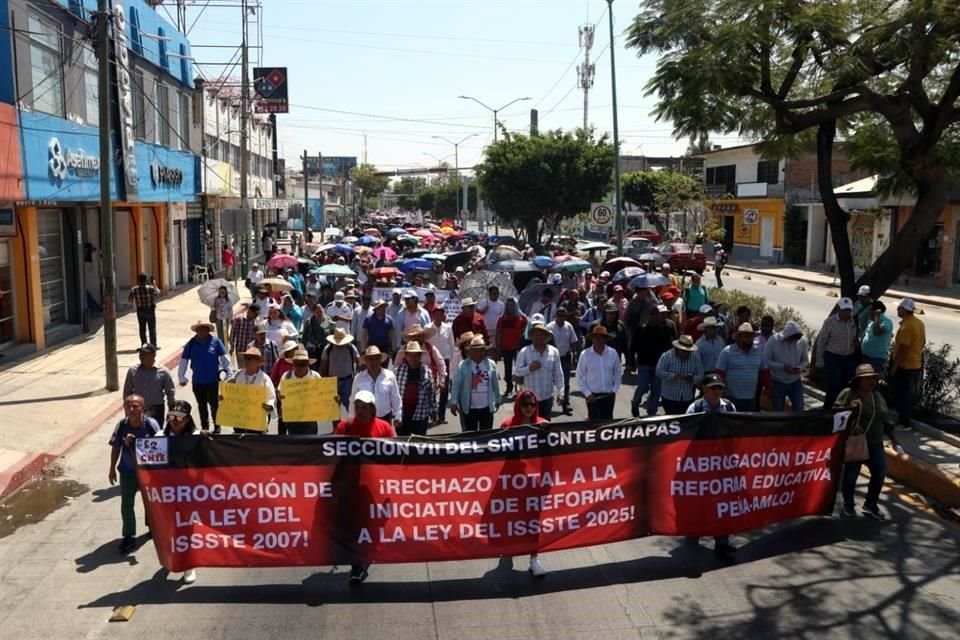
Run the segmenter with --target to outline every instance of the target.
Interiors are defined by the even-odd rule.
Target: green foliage
[[[784,216],[784,260],[786,264],[803,265],[805,261],[807,238],[804,232],[803,216],[801,208],[791,204],[786,209]]]
[[[458,183],[452,180],[436,185],[432,185],[421,190],[419,194],[418,207],[424,211],[431,211],[434,218],[452,218],[457,216]],[[468,207],[470,211],[476,211],[476,185],[475,180],[470,180],[468,188]],[[462,199],[462,187],[458,196]],[[459,206],[463,207],[462,201]]]
[[[705,242],[721,242],[725,239],[726,233],[725,228],[721,225],[717,218],[713,216],[708,216],[703,226],[703,234]]]
[[[960,360],[952,356],[952,346],[948,344],[936,345],[928,343],[924,347],[922,376],[916,400],[918,407],[925,413],[935,415],[957,415],[958,403],[960,399]]]
[[[416,209],[419,205],[419,201],[418,197],[421,191],[427,187],[426,178],[415,176],[404,176],[392,185],[391,193],[398,194],[396,201],[398,207],[409,210]]]
[[[356,185],[363,190],[364,198],[378,196],[385,191],[389,185],[390,176],[379,176],[375,175],[377,170],[375,166],[368,163],[362,163],[353,169],[352,174],[352,178]]]
[[[689,213],[691,208],[700,206],[703,201],[705,193],[702,184],[690,176],[676,172],[660,171],[641,171],[626,174],[621,177],[621,187],[623,199],[641,209],[662,236],[666,237],[668,214],[674,211],[684,211]]]
[[[734,314],[738,307],[745,306],[752,310],[754,322],[758,322],[763,315],[771,315],[774,319],[774,326],[776,331],[781,330],[787,321],[795,321],[808,339],[808,344],[813,345],[813,330],[803,319],[800,313],[792,307],[779,305],[774,308],[768,305],[766,298],[745,293],[741,291],[728,288],[722,289],[710,289],[709,296],[711,301],[727,305],[730,314]]]
[[[501,222],[515,227],[522,226],[531,245],[539,248],[545,230],[555,229],[560,221],[590,209],[590,204],[601,200],[610,189],[614,158],[611,146],[606,136],[594,141],[592,132],[580,130],[572,133],[555,130],[531,137],[506,133],[501,140],[487,147],[485,159],[476,169],[484,200],[496,212]]]

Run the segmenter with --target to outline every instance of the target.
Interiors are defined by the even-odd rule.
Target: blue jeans
[[[349,406],[350,396],[352,391],[353,377],[351,376],[337,378],[337,389],[340,400],[340,404],[349,411],[350,407]]]
[[[917,369],[913,370],[898,369],[893,377],[892,383],[892,387],[895,409],[899,415],[900,423],[905,427],[911,427],[913,408],[913,390],[922,370]]]
[[[845,463],[843,467],[841,487],[843,502],[844,506],[852,509],[854,505],[854,493],[857,481],[862,464],[866,464],[870,473],[868,487],[864,505],[868,507],[873,507],[877,505],[884,481],[886,468],[884,448],[882,443],[868,443],[868,459],[864,462],[855,462]]]
[[[639,406],[645,393],[649,392],[645,405],[646,411],[648,416],[656,415],[659,407],[661,382],[655,371],[655,366],[650,366],[640,365],[637,370],[637,384],[632,401],[632,404]]]
[[[832,409],[834,401],[844,387],[848,385],[855,372],[857,361],[856,355],[843,356],[828,351],[824,352],[824,360],[827,376],[827,386],[823,405],[826,410]]]
[[[774,380],[772,388],[772,407],[774,411],[784,411],[785,407],[785,399],[789,398],[791,402],[793,412],[802,413],[804,409],[804,391],[801,379],[791,383],[785,383]]]
[[[564,382],[564,391],[562,407],[565,409],[569,407],[570,389],[570,382],[572,362],[572,353],[560,357],[560,361]]]

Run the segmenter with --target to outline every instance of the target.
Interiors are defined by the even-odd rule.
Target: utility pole
[[[590,54],[594,41],[594,35],[595,27],[589,24],[579,28],[579,41],[580,47],[584,49],[584,63],[577,66],[578,78],[578,86],[584,91],[583,129],[587,131],[588,123],[589,92],[594,83],[595,65],[590,63]]]
[[[456,211],[454,219],[459,219],[461,214],[460,197],[460,193],[463,183],[463,179],[459,172],[458,149],[459,145],[478,134],[471,134],[456,142],[452,141],[442,136],[431,136],[434,138],[440,139],[454,146],[455,166],[455,172],[458,182],[456,193]],[[468,208],[467,199],[465,195],[464,200],[464,208]],[[466,216],[464,216],[464,223],[466,223]]]
[[[116,314],[116,302],[115,247],[111,195],[111,181],[113,174],[111,167],[112,154],[110,112],[110,27],[112,20],[108,0],[98,0],[97,6],[98,28],[97,32],[99,133],[100,193],[99,219],[101,254],[101,285],[103,306],[104,356],[106,388],[109,392],[119,390]]]
[[[614,36],[612,0],[607,0],[608,6],[608,17],[610,40],[610,51],[612,98],[614,167],[615,195],[615,225],[617,237],[617,246],[616,253],[621,256],[623,252],[623,220],[620,172],[620,160],[618,126],[618,113],[616,87],[615,60],[615,48],[616,44]]]
[[[273,194],[274,198],[279,198],[279,190],[280,180],[278,162],[277,118],[275,113],[270,113],[269,118],[272,130],[272,159],[274,191]],[[275,222],[277,226],[277,230],[279,235],[280,221],[280,208],[275,209]]]
[[[245,218],[250,221],[250,231],[248,235],[248,261],[254,254],[257,239],[255,235],[255,213],[249,208],[248,193],[249,156],[248,147],[249,108],[248,39],[248,0],[241,0],[242,16],[241,70],[240,129],[240,178],[240,189],[241,209]],[[249,265],[244,265],[243,269],[247,270]]]
[[[303,168],[304,190],[303,223],[303,230],[305,231],[310,227],[309,196],[309,192],[308,181],[309,177],[308,170],[308,153],[306,149],[304,149],[303,156]]]

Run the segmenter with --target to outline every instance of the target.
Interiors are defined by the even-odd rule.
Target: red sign
[[[830,513],[839,479],[844,431],[834,432],[832,415],[775,416],[707,414],[595,427],[587,424],[556,425],[547,430],[523,428],[454,437],[370,440],[340,437],[290,439],[274,436],[151,439],[136,450],[143,452],[138,473],[160,562],[172,572],[200,566],[224,567],[326,565],[353,562],[419,562],[520,555],[607,543],[650,535],[718,535],[742,532],[800,516]]]

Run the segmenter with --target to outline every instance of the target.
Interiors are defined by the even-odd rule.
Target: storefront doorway
[[[942,251],[944,231],[944,223],[937,223],[931,233],[921,246],[918,252],[915,263],[916,267],[915,275],[918,277],[933,277],[937,276],[941,273],[942,263]]]
[[[64,243],[62,223],[62,213],[59,209],[37,210],[41,294],[43,310],[44,329],[56,327],[67,322],[67,303],[64,256]]]
[[[12,248],[8,239],[0,240],[0,352],[16,343],[16,329],[14,307]]]

